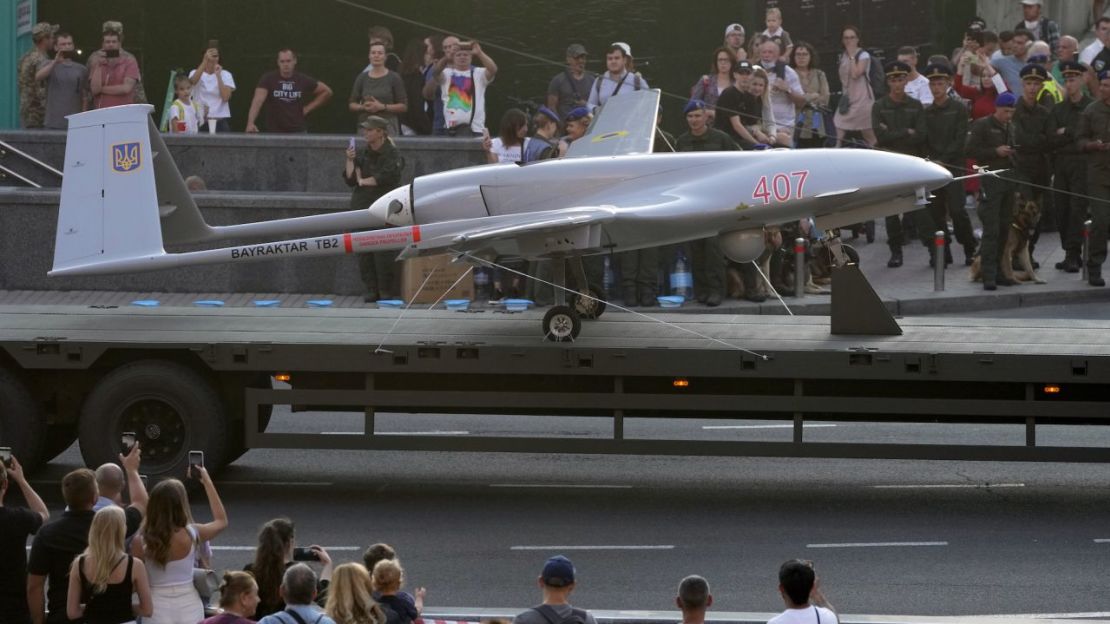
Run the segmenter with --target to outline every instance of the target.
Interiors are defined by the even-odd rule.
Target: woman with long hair
[[[841,147],[846,133],[850,131],[859,131],[869,146],[876,146],[877,140],[871,122],[871,112],[875,99],[869,82],[868,73],[872,60],[868,52],[861,47],[859,28],[851,25],[843,27],[842,36],[843,49],[839,63],[839,75],[842,87],[841,99],[834,120],[837,131],[837,147]]]
[[[487,162],[492,163],[515,163],[524,161],[524,152],[529,141],[528,136],[528,116],[518,108],[509,108],[501,118],[498,136],[489,141],[487,147]]]
[[[691,94],[691,99],[704,101],[707,106],[706,110],[712,124],[715,114],[715,108],[721,93],[733,85],[732,68],[736,61],[733,51],[726,47],[719,47],[714,52],[714,62],[711,68],[711,73],[702,76],[692,89]]]
[[[372,585],[370,576],[365,567],[357,563],[347,563],[337,567],[334,571],[332,581],[329,586],[325,612],[338,624],[385,624],[386,616],[382,609],[372,597]]]
[[[381,42],[372,42],[369,47],[369,66],[357,76],[352,88],[348,103],[348,110],[358,115],[357,122],[360,124],[373,114],[389,121],[388,133],[393,136],[401,135],[399,117],[408,110],[408,98],[403,80],[400,75],[386,67],[387,51],[386,45]]]
[[[190,466],[190,470],[202,483],[209,502],[213,520],[207,523],[195,523],[190,512],[189,501],[184,485],[178,479],[168,479],[159,483],[151,490],[144,522],[132,544],[132,554],[145,560],[149,575],[154,607],[153,616],[144,620],[144,624],[195,624],[204,618],[204,605],[193,583],[193,568],[199,543],[216,538],[228,525],[227,515],[215,486],[205,468],[201,466]]]
[[[790,66],[795,69],[804,92],[806,103],[799,113],[797,140],[797,146],[801,148],[823,147],[827,138],[823,112],[828,105],[830,94],[827,78],[823,70],[818,68],[819,63],[816,49],[810,44],[801,40],[793,48],[790,55]]]
[[[224,573],[218,592],[220,596],[219,607],[221,613],[205,620],[199,624],[254,624],[255,620],[249,619],[255,616],[257,606],[259,602],[258,586],[253,576],[247,572],[235,571],[229,571]]]
[[[760,119],[750,118],[744,120],[745,125],[758,142],[770,146],[778,145],[779,138],[775,133],[775,125],[773,121],[769,96],[769,77],[766,71],[761,67],[757,66],[754,70],[747,89],[751,95],[758,99],[761,104],[762,113]]]
[[[124,547],[126,521],[123,509],[112,504],[95,513],[88,535],[88,544],[83,554],[74,560],[70,568],[67,602],[67,615],[69,619],[91,624],[119,624],[136,621],[136,616],[149,617],[152,612],[151,592],[144,564],[127,554]],[[139,595],[139,605],[132,606],[132,593]]]
[[[295,541],[295,526],[291,519],[285,518],[276,518],[265,523],[259,531],[254,560],[244,568],[253,575],[258,585],[259,603],[254,614],[259,618],[281,611],[286,607],[279,592],[285,569],[294,563]],[[311,546],[308,550],[323,564],[318,587],[323,587],[330,580],[332,572],[332,562],[326,551],[318,546]]]

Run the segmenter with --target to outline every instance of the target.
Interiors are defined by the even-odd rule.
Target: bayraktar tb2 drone
[[[828,229],[911,210],[926,203],[930,193],[954,179],[944,168],[919,158],[871,150],[778,150],[747,152],[652,153],[659,92],[652,89],[612,97],[584,136],[572,144],[566,157],[527,164],[483,165],[421,176],[383,196],[367,209],[228,226],[205,224],[153,122],[149,105],[122,106],[70,115],[52,276],[134,272],[213,263],[249,262],[284,257],[313,257],[397,250],[399,259],[445,253],[468,259],[498,256],[553,260],[556,303],[543,319],[543,335],[556,340],[571,340],[579,334],[581,313],[595,317],[601,310],[590,297],[574,296],[580,306],[567,306],[566,267],[569,263],[586,295],[597,296],[586,285],[581,256],[653,247],[718,236],[726,256],[736,262],[751,262],[764,251],[764,227],[814,217],[817,228]],[[243,238],[271,240],[263,243],[167,254],[163,246]]]

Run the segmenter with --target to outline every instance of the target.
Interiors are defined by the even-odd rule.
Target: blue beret
[[[683,113],[685,114],[695,110],[705,110],[706,106],[705,102],[699,99],[692,99],[684,106]]]
[[[538,113],[541,114],[550,119],[555,123],[559,123],[560,121],[558,114],[546,106],[540,106],[538,109]]]
[[[1004,92],[996,97],[995,104],[996,108],[1005,107],[1015,107],[1018,98],[1012,93],[1008,92]]]
[[[574,121],[589,117],[590,113],[589,109],[585,107],[576,107],[567,113],[565,117],[565,122]]]
[[[1099,81],[1103,80],[1110,79],[1110,69],[1104,69],[1097,74]]]

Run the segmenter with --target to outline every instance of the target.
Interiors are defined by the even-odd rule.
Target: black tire
[[[566,306],[553,306],[545,315],[543,321],[543,331],[546,338],[551,341],[558,342],[569,342],[577,338],[581,329],[581,320],[573,308]]]
[[[33,471],[46,462],[45,449],[47,434],[47,426],[45,418],[23,381],[13,373],[0,367],[0,444],[11,448],[14,455],[27,472]]]
[[[601,289],[592,285],[587,290],[588,295],[594,299],[586,298],[575,292],[571,297],[571,306],[582,320],[591,320],[600,318],[606,309],[606,304],[604,300],[604,294]]]
[[[199,450],[205,453],[205,464],[213,473],[225,464],[226,455],[227,410],[215,389],[205,378],[187,367],[171,362],[148,360],[128,364],[111,372],[98,382],[83,405],[79,429],[80,448],[86,465],[94,466],[117,459],[122,431],[134,431],[142,449],[142,471],[154,480],[166,477],[186,478],[189,450]]]

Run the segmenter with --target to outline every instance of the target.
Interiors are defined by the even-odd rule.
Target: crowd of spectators
[[[122,624],[140,621],[146,624],[411,624],[421,619],[427,590],[404,591],[405,573],[394,549],[386,543],[373,544],[364,551],[361,561],[334,566],[326,550],[318,545],[298,549],[293,521],[278,517],[261,526],[253,559],[241,570],[226,570],[211,596],[206,583],[212,576],[209,545],[228,525],[228,518],[215,486],[203,466],[189,466],[189,479],[199,482],[209,502],[212,521],[199,523],[191,517],[188,493],[182,481],[171,478],[159,482],[148,492],[139,472],[141,449],[136,443],[118,464],[106,464],[93,471],[82,468],[68,473],[61,482],[66,508],[60,517],[51,521],[48,508],[26,479],[17,457],[0,464],[0,555],[9,562],[0,569],[0,622],[7,624]],[[559,554],[546,560],[536,581],[543,601],[513,618],[514,624],[597,624],[594,615],[569,603],[578,576],[573,562]],[[818,621],[835,624],[837,617],[823,594],[811,561],[789,560],[779,568],[779,589],[786,609],[769,624]],[[713,600],[707,580],[694,574],[681,580],[675,601],[685,624],[702,624]],[[27,508],[3,505],[10,485],[18,486]],[[25,553],[26,538],[33,535],[29,558]]]
[[[1093,220],[1086,267],[1091,285],[1101,286],[1108,222],[1106,175],[1109,139],[1104,121],[1110,101],[1110,17],[1097,18],[1095,42],[1083,48],[1043,14],[1040,0],[1020,0],[1024,19],[1010,29],[993,29],[978,17],[968,25],[962,45],[951,53],[922,59],[912,46],[903,46],[885,65],[855,25],[844,25],[836,65],[841,91],[833,93],[812,44],[794,39],[784,27],[786,18],[778,8],[767,9],[763,28],[750,37],[742,23],[727,24],[721,45],[707,59],[707,72],[693,82],[684,111],[687,126],[674,141],[658,140],[664,151],[835,147],[889,150],[929,158],[962,177],[979,165],[1011,170],[1008,174],[953,183],[929,207],[886,219],[890,269],[903,266],[902,246],[915,237],[928,247],[933,265],[933,231],[954,233],[969,266],[977,253],[984,257],[983,286],[989,290],[1012,282],[997,274],[999,251],[1016,197],[1036,201],[1044,213],[1036,232],[1059,230],[1067,256],[1056,268],[1071,273],[1081,269],[1082,223]],[[393,53],[393,37],[387,28],[376,26],[369,30],[368,64],[354,79],[346,106],[367,147],[349,146],[344,178],[354,189],[351,202],[364,206],[397,185],[404,161],[390,137],[405,135],[480,137],[490,163],[525,162],[564,155],[600,108],[614,95],[650,88],[628,43],[616,40],[604,49],[604,71],[597,75],[587,68],[588,49],[577,41],[566,48],[565,67],[551,79],[544,102],[533,110],[508,109],[497,124],[487,119],[487,92],[499,69],[480,42],[433,34],[407,43],[403,58]],[[20,110],[24,127],[64,128],[67,113],[145,100],[137,60],[123,48],[123,24],[105,21],[101,45],[84,66],[74,61],[72,36],[42,22],[33,28],[34,48],[19,62]],[[724,295],[716,277],[725,258],[699,242],[693,249],[641,250],[613,257],[610,298],[649,307],[666,287],[677,258],[694,256],[696,299],[717,306]],[[287,48],[277,53],[277,68],[258,79],[245,124],[246,132],[306,132],[308,116],[328,103],[334,91],[327,84],[297,71],[297,52]],[[233,75],[221,67],[218,42],[210,42],[197,68],[176,80],[169,132],[227,131],[232,128],[228,104],[236,89]],[[367,301],[393,297],[399,279],[384,258],[369,257],[361,265]],[[793,275],[776,270],[787,250],[775,247],[774,240],[791,242],[806,224],[795,224],[768,240],[767,254],[773,255],[771,285],[787,295]],[[966,209],[976,208],[983,230],[976,238]],[[523,295],[519,283],[499,285],[498,295]],[[865,222],[852,231],[873,240],[874,226]],[[765,297],[758,288],[745,288],[745,297],[758,301]],[[948,245],[944,263],[953,262]]]

